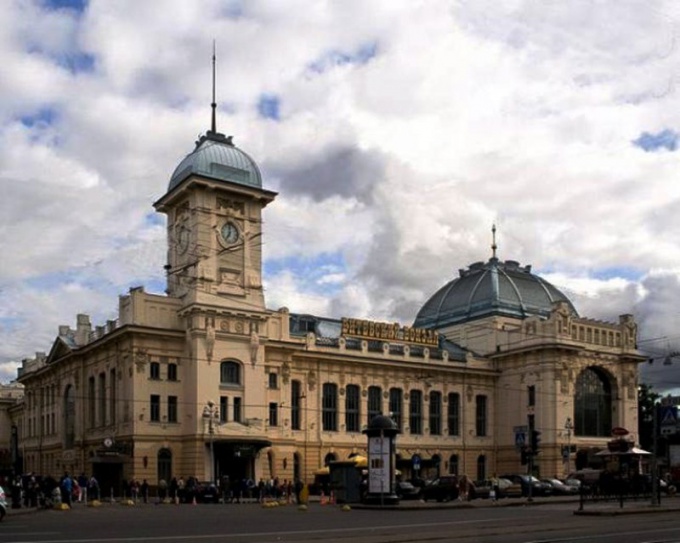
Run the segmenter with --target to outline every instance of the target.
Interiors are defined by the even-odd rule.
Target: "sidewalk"
[[[579,509],[580,505],[578,497],[536,497],[530,501],[526,498],[505,498],[495,502],[489,499],[480,499],[469,501],[435,502],[426,502],[419,500],[402,500],[399,504],[389,505],[370,505],[359,503],[348,504],[352,509],[361,510],[392,510],[396,511],[415,510],[458,509],[508,507],[534,507],[561,504],[573,504],[573,514],[587,516],[610,516],[655,513],[675,513],[680,512],[680,496],[669,497],[663,496],[660,505],[652,505],[649,501],[625,502],[622,509],[618,501],[604,502],[584,502],[583,509]],[[23,507],[19,509],[8,507],[7,516],[31,514],[42,510],[41,508]],[[309,504],[315,507],[321,507],[318,496],[311,496]],[[113,504],[108,501],[102,501],[102,507],[107,507],[120,505],[120,500],[116,500]],[[135,507],[144,507],[158,504],[153,500],[146,504],[138,502]],[[76,503],[75,508],[88,507],[86,503]],[[244,504],[220,504],[227,507],[237,507]],[[344,504],[328,505],[322,507],[339,507]],[[253,504],[259,505],[258,501]]]

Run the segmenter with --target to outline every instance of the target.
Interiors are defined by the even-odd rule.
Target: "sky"
[[[677,179],[680,135],[680,4],[671,0],[460,0],[263,0],[241,1],[213,0],[6,0],[0,20],[0,383],[13,380],[21,360],[50,350],[60,325],[75,326],[77,313],[88,313],[95,325],[117,317],[119,296],[142,284],[149,293],[165,291],[166,221],[151,206],[165,191],[174,168],[210,126],[213,41],[217,50],[217,128],[255,159],[263,173],[264,187],[280,194],[264,213],[264,281],[267,307],[338,318],[344,316],[410,324],[424,301],[471,263],[491,257],[491,225],[497,225],[498,257],[527,264],[570,297],[582,316],[616,322],[620,314],[633,313],[639,325],[640,346],[652,361],[641,366],[641,380],[662,391],[680,386],[680,184]]]

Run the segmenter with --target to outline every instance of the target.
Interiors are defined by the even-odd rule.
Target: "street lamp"
[[[565,457],[566,463],[566,475],[568,475],[570,471],[571,443],[570,445],[571,436],[573,428],[573,424],[571,418],[567,417],[564,427],[567,437],[567,449]]]
[[[204,420],[208,422],[208,429],[210,449],[210,482],[215,483],[214,469],[215,465],[214,456],[214,440],[215,422],[219,420],[219,409],[212,400],[208,400],[207,404],[204,407],[202,416]]]

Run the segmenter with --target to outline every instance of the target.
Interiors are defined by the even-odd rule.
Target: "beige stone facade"
[[[301,479],[311,482],[315,471],[332,459],[344,460],[354,453],[366,454],[367,437],[361,432],[376,413],[392,415],[402,429],[397,438],[398,468],[410,477],[414,454],[422,458],[420,476],[464,472],[477,479],[503,472],[524,472],[516,442],[531,416],[542,440],[536,467],[547,477],[573,469],[577,450],[604,447],[609,435],[582,425],[589,408],[588,379],[597,379],[607,405],[594,408],[604,425],[625,427],[637,433],[637,364],[643,360],[635,345],[636,328],[632,316],[623,316],[617,324],[578,318],[557,302],[547,316],[524,318],[494,316],[423,331],[362,321],[353,329],[341,321],[301,315],[266,308],[262,283],[262,211],[276,196],[245,175],[260,176],[254,164],[229,163],[210,176],[196,171],[200,152],[209,144],[235,154],[231,141],[210,133],[199,144],[185,176],[175,174],[169,190],[154,206],[168,217],[168,294],[149,294],[139,287],[120,297],[118,318],[93,329],[88,316],[79,314],[75,327],[62,326],[49,354],[24,361],[18,380],[25,388],[24,402],[11,416],[18,429],[24,471],[58,475],[63,472],[96,474],[105,491],[119,492],[122,480],[147,479],[152,485],[174,476],[212,477]],[[566,445],[572,446],[568,464],[562,453]]]

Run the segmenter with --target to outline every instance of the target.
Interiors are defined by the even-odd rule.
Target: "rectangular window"
[[[368,393],[367,424],[369,425],[374,417],[382,414],[382,388],[375,386],[370,386],[368,389]]]
[[[109,409],[110,418],[111,424],[116,424],[117,420],[116,413],[117,392],[116,385],[117,382],[116,377],[116,370],[111,368],[110,373],[110,378]]]
[[[177,364],[171,363],[167,365],[167,379],[170,381],[177,381]]]
[[[487,436],[487,397],[483,395],[476,395],[476,436]]]
[[[106,426],[106,409],[107,405],[106,398],[106,374],[102,372],[99,375],[99,426]]]
[[[460,395],[457,393],[448,393],[448,435],[453,436],[460,436]]]
[[[268,375],[269,388],[272,389],[278,389],[278,376],[275,372],[270,372]]]
[[[535,386],[531,385],[533,386],[528,386],[528,406],[535,406],[535,402],[536,398],[535,397],[535,393],[536,391]]]
[[[274,402],[269,402],[269,426],[273,427],[278,426],[278,403]]]
[[[345,426],[347,432],[356,432],[360,431],[360,395],[359,386],[355,385],[347,385],[345,396]]]
[[[441,392],[435,391],[431,391],[429,400],[429,429],[431,435],[441,435],[441,409],[442,397]]]
[[[220,419],[220,423],[226,423],[228,419],[228,397],[224,396],[220,396],[220,410],[219,415]]]
[[[233,397],[233,418],[234,422],[242,423],[242,403],[240,397]]]
[[[160,422],[160,395],[150,395],[150,420],[153,422]]]
[[[167,418],[168,422],[174,423],[178,422],[178,400],[177,396],[168,396],[167,405]]]
[[[402,389],[396,388],[392,388],[389,392],[389,410],[390,416],[397,426],[397,427],[401,432],[403,429],[403,393]]]
[[[293,380],[291,383],[291,426],[293,430],[301,430],[301,382],[297,380]]]
[[[422,392],[418,390],[410,390],[409,409],[409,418],[410,434],[422,434]]]
[[[95,381],[95,377],[91,376],[88,380],[88,419],[89,427],[93,429],[96,425],[96,404]]]
[[[324,431],[337,431],[337,385],[330,383],[323,383],[322,402],[322,427]]]
[[[158,362],[151,362],[150,365],[150,378],[156,380],[160,379],[160,363]]]

